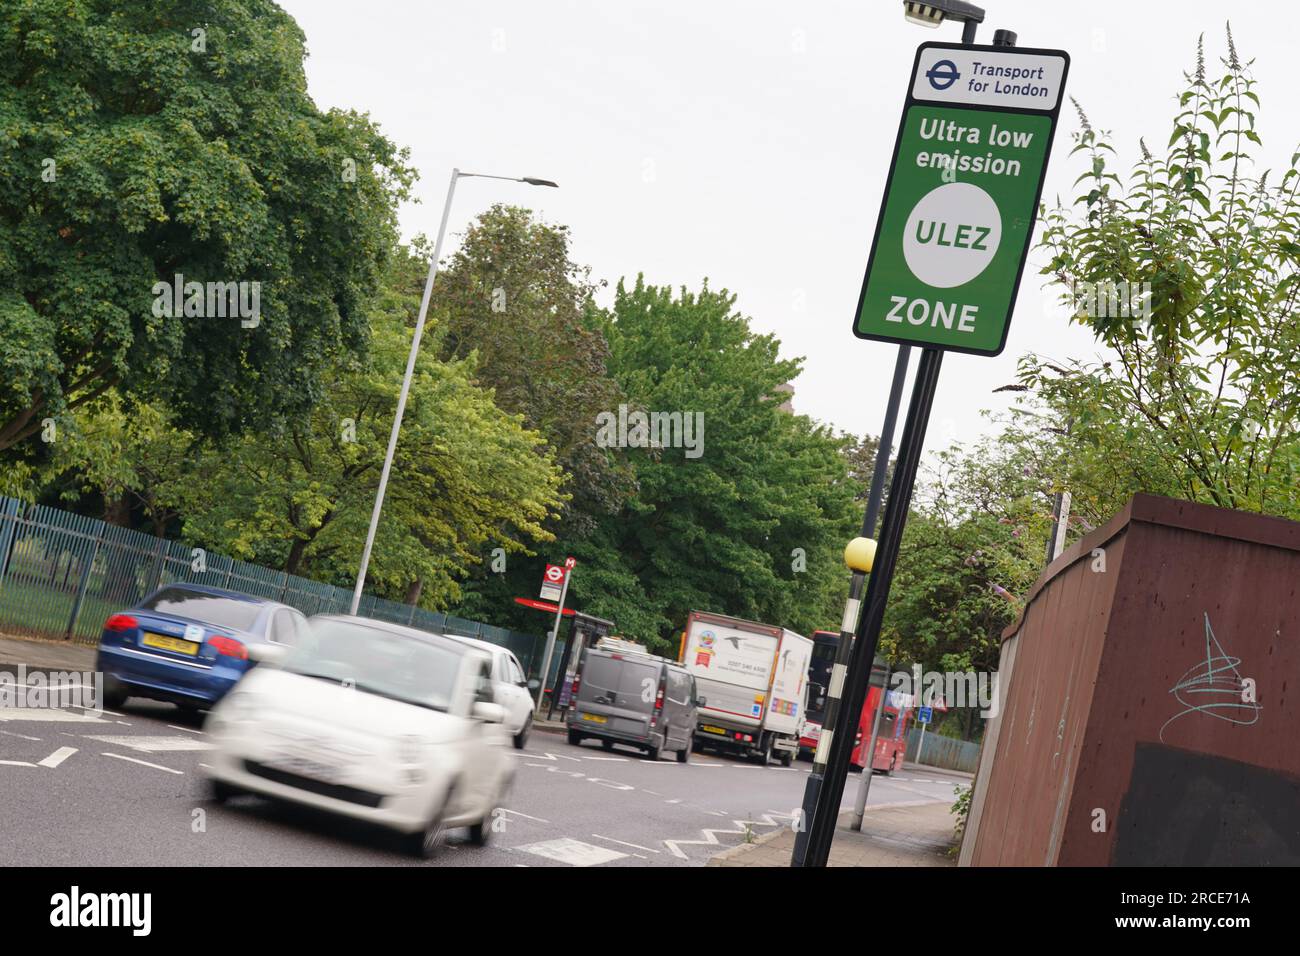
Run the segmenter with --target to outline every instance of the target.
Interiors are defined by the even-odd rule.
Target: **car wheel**
[[[653,762],[658,761],[661,755],[661,745],[656,744],[646,747],[646,753],[647,759]]]
[[[583,739],[582,735],[575,730],[570,729],[567,733],[567,740],[570,745],[576,746],[580,745]]]
[[[792,765],[794,758],[794,753],[790,751],[782,751],[779,760],[780,766],[787,768]]]
[[[497,811],[494,809],[489,811],[482,820],[468,827],[469,835],[469,842],[473,845],[479,847],[487,846],[490,842],[494,815]]]
[[[689,762],[692,747],[689,745],[676,752],[676,758],[678,763],[685,764]]]
[[[126,703],[128,696],[125,684],[113,677],[106,674],[104,680],[101,701],[104,707],[112,709],[119,709]]]
[[[212,778],[209,781],[209,789],[212,799],[216,802],[222,804],[239,795],[239,790],[233,786],[223,781]]]
[[[525,723],[521,729],[513,738],[514,749],[522,750],[526,745],[532,724],[532,717],[531,713],[526,719]]]
[[[614,745],[613,741],[606,739],[601,739],[601,745],[604,750],[608,751],[612,750]]]
[[[446,827],[444,823],[446,812],[451,803],[454,791],[454,784],[448,790],[443,803],[434,817],[423,829],[403,835],[404,848],[408,854],[418,859],[430,859],[434,857],[445,842],[446,834]]]
[[[703,748],[700,741],[692,737],[690,746],[691,752],[698,754],[703,752]]]

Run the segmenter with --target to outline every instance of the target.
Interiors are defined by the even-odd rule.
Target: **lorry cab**
[[[658,760],[662,751],[673,751],[680,763],[688,763],[696,721],[697,698],[694,679],[687,670],[674,662],[643,652],[602,648],[598,646],[584,650],[572,696],[573,703],[566,716],[568,743],[579,746],[587,738],[598,739],[607,751],[618,743],[642,748],[651,760]]]

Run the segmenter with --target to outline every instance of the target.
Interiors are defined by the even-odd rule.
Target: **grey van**
[[[674,751],[679,763],[689,762],[696,717],[697,698],[694,678],[680,665],[661,657],[588,648],[583,654],[571,705],[566,718],[568,742],[576,746],[587,738],[599,739],[606,750],[618,743],[643,748],[651,760],[659,759],[661,751]]]

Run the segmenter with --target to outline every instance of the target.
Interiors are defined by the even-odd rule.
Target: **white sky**
[[[402,210],[403,235],[435,234],[450,168],[558,180],[559,191],[485,180],[461,180],[449,230],[452,243],[470,220],[496,201],[520,204],[573,229],[575,258],[611,284],[642,271],[651,283],[698,288],[703,277],[738,294],[738,308],[783,342],[783,354],[805,356],[805,371],[796,382],[795,409],[852,433],[879,432],[896,346],[855,339],[851,327],[916,44],[961,38],[957,23],[930,30],[903,21],[901,0],[616,0],[479,0],[466,4],[404,0],[280,0],[307,34],[309,89],[319,105],[368,110],[395,142],[410,147],[421,201]],[[1020,45],[1067,49],[1073,58],[1066,92],[1080,100],[1096,127],[1114,130],[1123,173],[1136,157],[1139,134],[1159,153],[1168,139],[1182,72],[1193,68],[1196,36],[1204,31],[1211,77],[1225,54],[1224,19],[1231,15],[1238,51],[1255,62],[1266,165],[1283,166],[1300,138],[1292,82],[1300,13],[1288,0],[1262,2],[990,0],[978,41],[990,43],[996,27],[1017,31]],[[1004,353],[995,359],[950,353],[945,360],[927,443],[930,450],[989,430],[979,411],[1008,404],[990,390],[1013,380],[1017,357],[1034,350],[1059,358],[1096,354],[1090,335],[1047,309],[1032,257]],[[1067,156],[1077,121],[1067,102],[1059,126],[1043,198],[1070,197],[1084,163]]]

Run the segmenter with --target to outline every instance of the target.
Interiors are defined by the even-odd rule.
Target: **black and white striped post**
[[[814,757],[814,765],[806,784],[792,860],[792,866],[801,866],[806,856],[810,827],[825,778],[826,768],[837,723],[854,634],[866,580],[874,562],[875,542],[870,538],[874,533],[883,497],[884,483],[892,448],[893,436],[909,363],[911,347],[905,344],[899,346],[885,417],[881,432],[861,535],[850,542],[845,551],[845,561],[851,573],[849,589],[827,695],[822,732]]]

